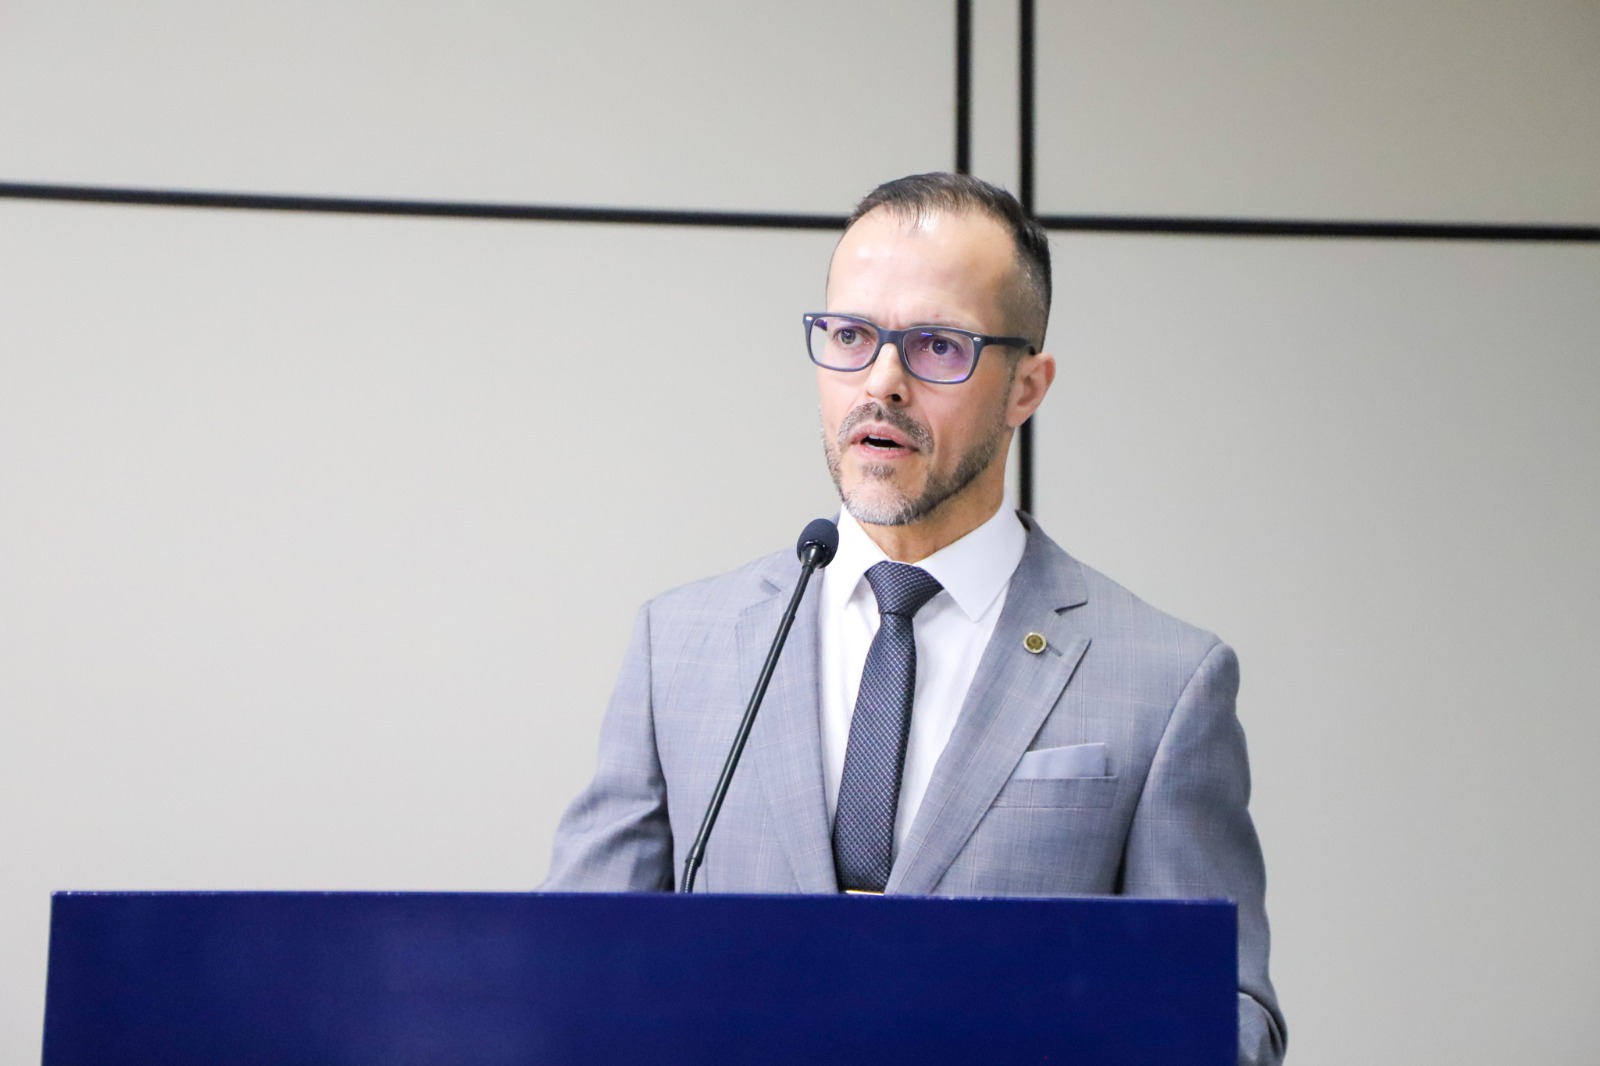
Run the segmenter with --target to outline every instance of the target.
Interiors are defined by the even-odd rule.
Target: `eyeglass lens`
[[[902,340],[902,354],[912,373],[929,381],[947,382],[965,379],[973,367],[976,349],[973,339],[963,333],[919,326],[907,331]],[[871,362],[879,347],[879,330],[871,324],[858,319],[836,316],[819,316],[813,320],[809,334],[810,351],[814,361],[826,368],[840,370],[859,370]]]

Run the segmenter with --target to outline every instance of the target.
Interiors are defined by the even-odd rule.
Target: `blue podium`
[[[1231,903],[1113,899],[942,899],[891,897],[364,893],[62,893],[53,900],[43,1060],[46,1066],[146,1064],[370,1064],[761,1063],[765,1064],[976,1063],[1170,1064],[1232,1066],[1236,1055],[1236,920]]]

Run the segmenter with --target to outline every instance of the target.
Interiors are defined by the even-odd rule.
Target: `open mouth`
[[[853,443],[866,452],[887,457],[908,455],[916,450],[904,437],[890,427],[879,424],[862,428],[853,436]]]
[[[840,428],[838,439],[840,447],[854,449],[860,454],[875,456],[887,460],[901,458],[930,451],[933,444],[931,436],[924,428],[908,417],[871,404],[865,404],[853,411]]]

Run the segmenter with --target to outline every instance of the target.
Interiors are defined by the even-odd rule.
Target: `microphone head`
[[[803,531],[797,543],[797,553],[803,563],[808,561],[808,555],[817,568],[825,567],[833,558],[837,550],[839,536],[837,526],[831,519],[819,518],[810,522]]]

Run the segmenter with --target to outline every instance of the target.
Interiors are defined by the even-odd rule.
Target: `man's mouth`
[[[900,452],[913,450],[904,439],[874,426],[856,434],[852,442],[875,451]]]
[[[856,410],[848,417],[840,435],[842,444],[862,452],[884,458],[909,455],[926,451],[932,442],[924,428],[905,416],[875,405],[865,405]]]

